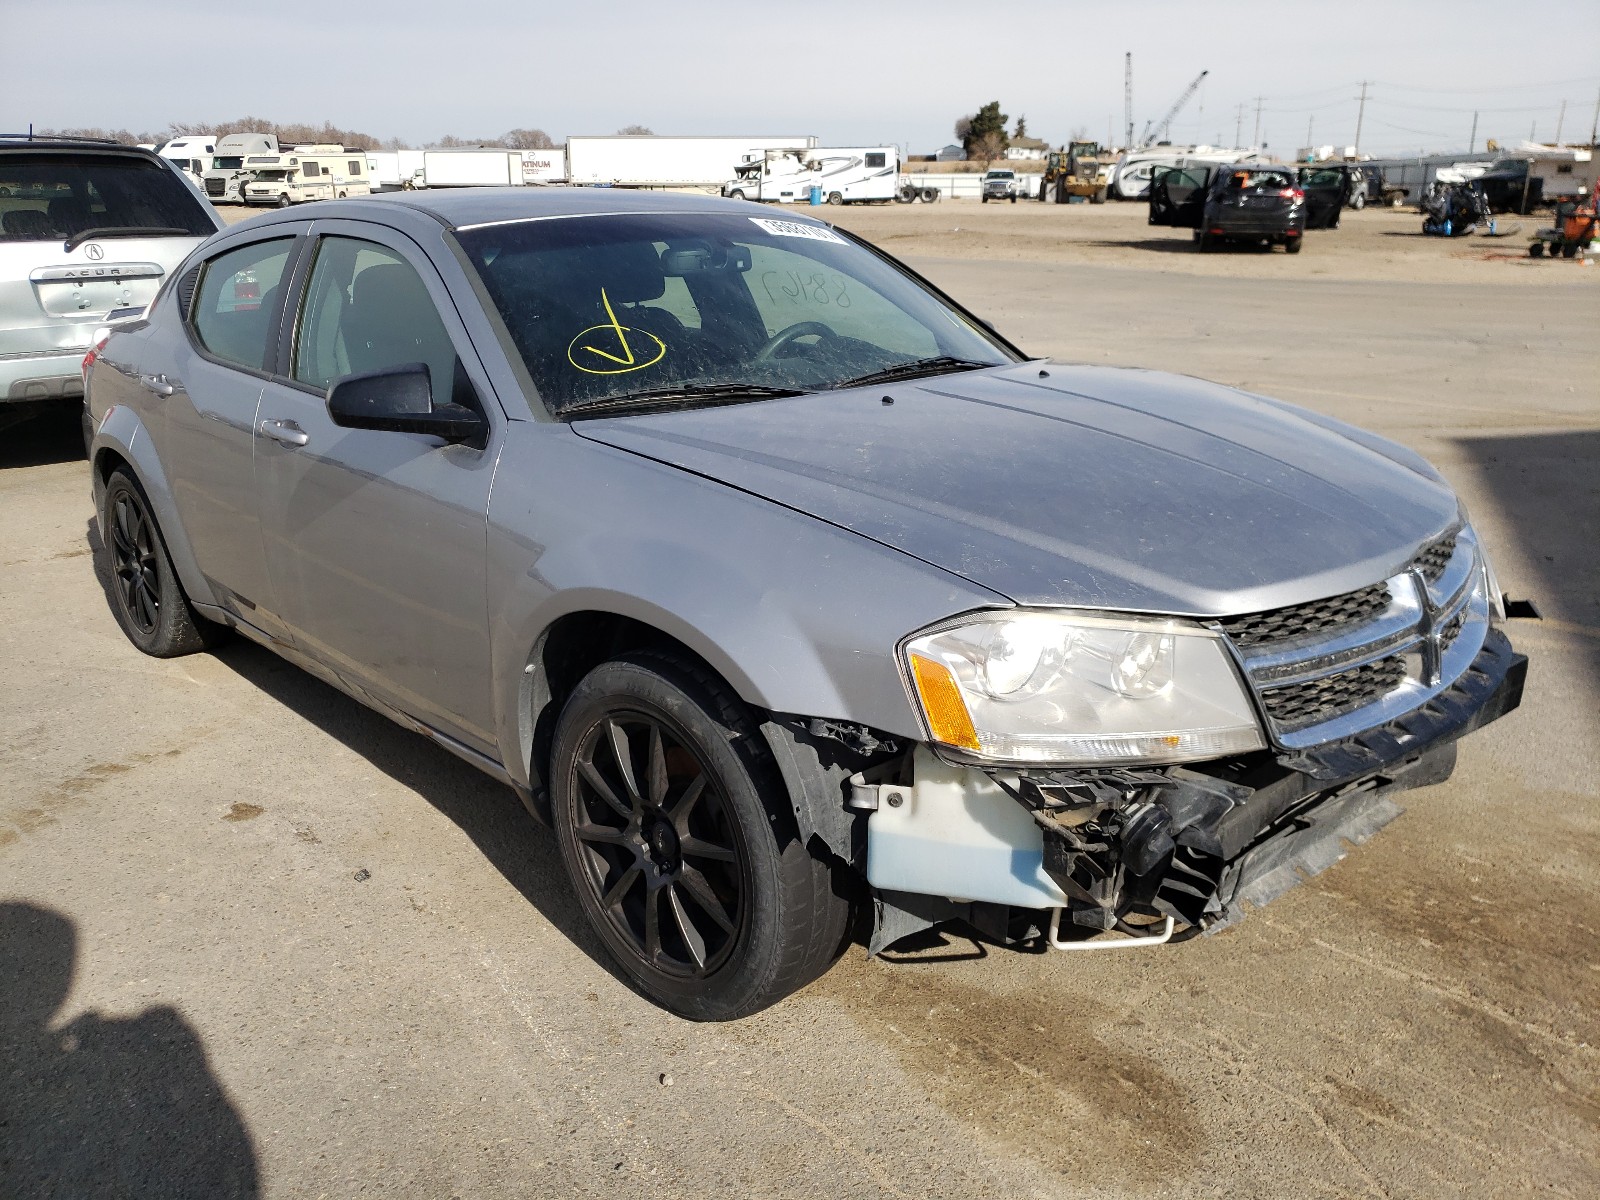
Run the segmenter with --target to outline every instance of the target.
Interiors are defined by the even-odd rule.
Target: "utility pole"
[[[1600,142],[1600,94],[1597,94],[1596,105],[1591,127],[1591,133],[1589,141],[1592,146]]]
[[[1261,142],[1260,136],[1261,130],[1261,116],[1264,97],[1258,95],[1255,99],[1255,129],[1253,141],[1253,146],[1259,149]]]
[[[1314,113],[1308,119],[1308,125],[1306,139],[1306,146],[1309,152],[1314,153],[1313,131],[1314,125]]]
[[[1364,109],[1367,98],[1368,81],[1361,81],[1361,95],[1359,99],[1358,118],[1355,136],[1355,145],[1356,151],[1359,157],[1360,149],[1362,128],[1364,121]]]
[[[1133,148],[1133,93],[1131,55],[1131,51],[1125,54],[1125,129],[1126,133],[1125,150],[1130,152]]]
[[[1242,134],[1242,118],[1245,107],[1245,104],[1241,102],[1237,107],[1236,114],[1236,130],[1233,144],[1235,148],[1239,147]]]
[[[1561,137],[1565,114],[1567,106],[1567,101],[1563,99],[1558,117],[1555,135],[1553,144],[1557,146],[1561,145]]]
[[[1476,134],[1478,123],[1479,113],[1474,110],[1471,134],[1469,138],[1469,154],[1475,153],[1476,138]]]

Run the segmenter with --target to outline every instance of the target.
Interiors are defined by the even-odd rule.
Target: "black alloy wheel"
[[[199,617],[193,610],[176,575],[158,525],[142,487],[126,468],[117,468],[108,478],[99,520],[104,567],[113,613],[129,640],[142,652],[157,657],[176,657],[201,650],[227,636],[225,628]]]
[[[561,854],[585,916],[627,979],[650,999],[679,1015],[698,1020],[734,1020],[774,1003],[818,976],[842,950],[852,914],[847,887],[835,887],[831,867],[811,855],[798,835],[786,790],[753,717],[734,693],[701,664],[657,651],[638,651],[595,667],[572,691],[556,725],[550,763],[551,813]]]
[[[140,498],[130,489],[121,489],[109,500],[109,545],[115,594],[120,609],[139,634],[145,637],[153,637],[159,626],[161,614],[161,588],[153,523]]]
[[[578,842],[586,880],[613,930],[648,966],[671,975],[703,980],[727,960],[740,934],[747,892],[749,865],[720,787],[689,743],[690,737],[661,714],[619,708],[592,727],[578,750],[576,810],[572,831]]]

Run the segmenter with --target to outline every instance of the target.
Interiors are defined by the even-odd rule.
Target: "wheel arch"
[[[138,414],[124,405],[108,410],[89,448],[97,532],[106,485],[113,471],[123,466],[144,489],[175,572],[187,596],[192,603],[215,604],[215,599],[206,576],[202,572],[180,518],[165,469],[155,453],[153,443]]]

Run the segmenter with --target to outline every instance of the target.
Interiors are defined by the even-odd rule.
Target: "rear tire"
[[[1365,207],[1366,199],[1364,193],[1358,192],[1353,195],[1350,202],[1350,206],[1353,210],[1360,211]]]
[[[198,652],[224,637],[225,629],[198,616],[193,610],[175,571],[143,487],[125,467],[114,469],[108,481],[98,520],[103,561],[108,576],[112,611],[127,637],[143,653],[159,658],[176,657]]]
[[[849,902],[834,894],[830,869],[812,857],[797,835],[784,786],[753,720],[740,700],[706,668],[664,653],[641,651],[600,665],[580,682],[567,701],[556,726],[551,762],[552,813],[560,851],[585,915],[629,981],[662,1007],[692,1020],[732,1020],[767,1007],[811,981],[828,967],[843,946],[851,914]]]
[[[828,194],[827,199],[828,204],[834,206],[841,206],[845,202],[841,192],[833,191]]]
[[[1289,254],[1297,254],[1300,252],[1304,239],[1303,235],[1301,236],[1286,238],[1284,244],[1285,251]]]

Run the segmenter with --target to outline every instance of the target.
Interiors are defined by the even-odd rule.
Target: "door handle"
[[[156,395],[163,397],[169,397],[184,389],[181,381],[169,380],[165,373],[156,375],[141,375],[139,380],[142,386]]]
[[[261,420],[258,426],[258,434],[289,447],[303,447],[309,442],[309,435],[294,420],[268,419]]]

